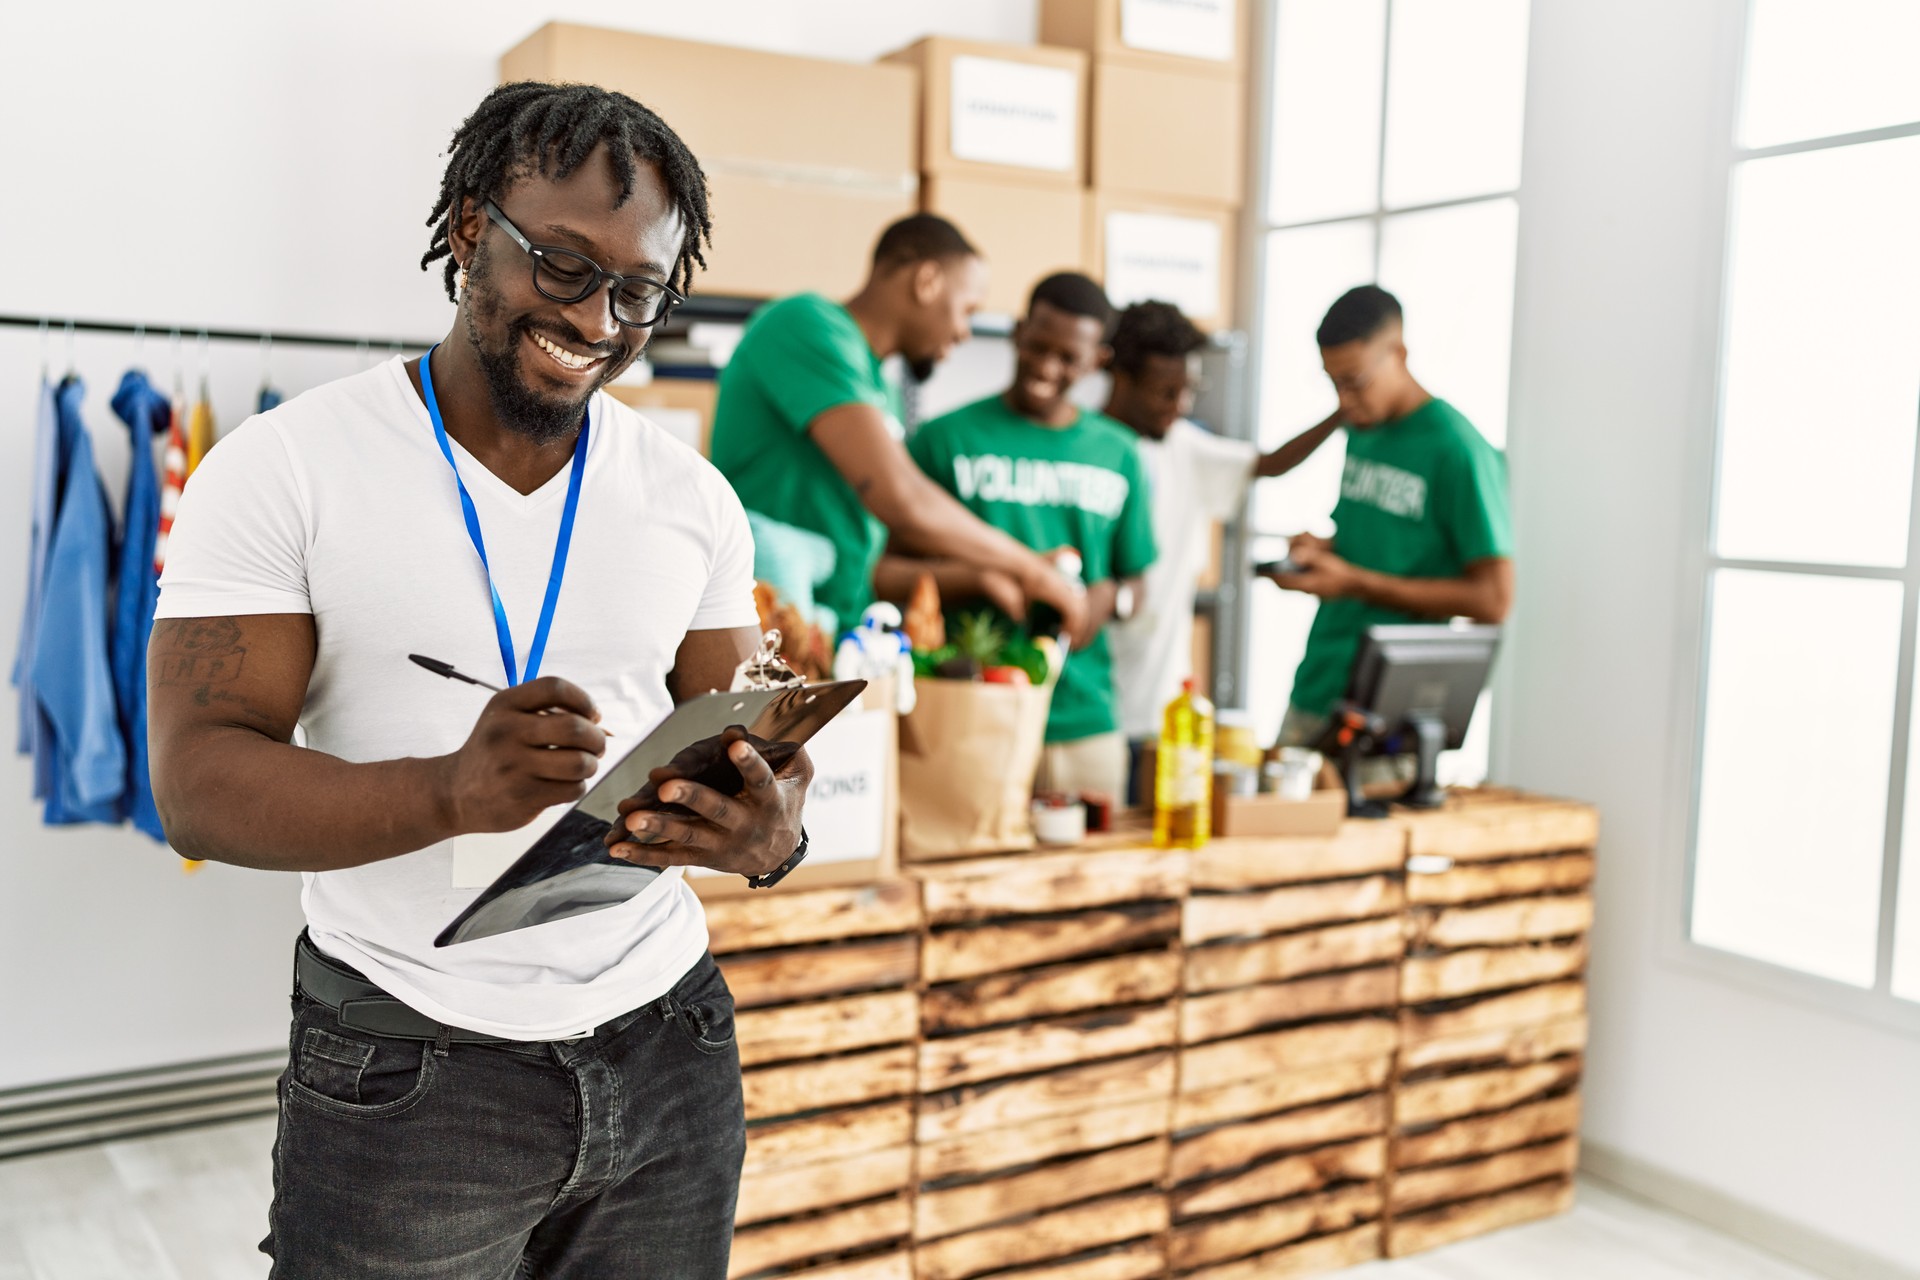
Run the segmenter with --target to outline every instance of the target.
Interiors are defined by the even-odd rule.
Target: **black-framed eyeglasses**
[[[662,323],[673,308],[687,299],[663,281],[643,276],[623,276],[607,271],[583,254],[556,246],[534,244],[527,239],[490,199],[484,203],[484,211],[529,255],[534,285],[543,296],[565,305],[581,301],[605,286],[611,288],[611,308],[614,319],[625,327],[642,328]]]

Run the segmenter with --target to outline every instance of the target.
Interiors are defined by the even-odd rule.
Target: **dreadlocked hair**
[[[658,166],[670,197],[688,231],[668,283],[683,294],[690,293],[694,269],[706,267],[701,244],[712,244],[707,185],[701,166],[677,134],[654,112],[626,95],[591,85],[525,81],[501,85],[493,90],[454,132],[436,205],[426,222],[434,231],[420,265],[423,271],[443,257],[445,286],[450,300],[457,300],[457,263],[453,260],[449,231],[465,200],[497,200],[514,181],[534,173],[559,180],[571,176],[600,143],[606,142],[620,188],[616,207],[632,197],[640,159]]]
[[[1145,301],[1129,306],[1121,315],[1111,340],[1112,353],[1111,368],[1134,376],[1143,371],[1149,358],[1159,356],[1183,358],[1207,343],[1206,335],[1172,304],[1159,301]]]

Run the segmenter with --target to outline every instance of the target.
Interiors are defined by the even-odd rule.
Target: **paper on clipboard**
[[[678,705],[643,740],[605,770],[584,798],[549,822],[547,813],[527,828],[475,843],[465,862],[465,875],[500,858],[519,841],[519,851],[436,940],[436,947],[491,936],[619,905],[641,892],[661,871],[611,857],[603,838],[618,818],[620,802],[637,795],[651,796],[655,784],[669,776],[698,778],[726,789],[739,787],[738,772],[726,758],[723,734],[729,726],[742,726],[762,752],[770,754],[803,744],[859,696],[867,682],[854,680],[815,685],[707,694]],[[456,844],[456,880],[462,873],[461,846]]]

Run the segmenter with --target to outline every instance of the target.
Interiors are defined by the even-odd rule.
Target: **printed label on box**
[[[951,66],[951,151],[961,160],[1067,173],[1073,171],[1077,131],[1077,79],[1071,70],[976,56],[957,56]]]
[[[840,714],[817,732],[805,747],[816,771],[804,807],[804,822],[810,842],[806,866],[877,859],[884,853],[885,822],[888,808],[888,749],[894,740],[893,712],[885,709],[863,710],[855,706]],[[723,874],[706,868],[688,868],[688,876]]]
[[[1235,0],[1123,0],[1121,14],[1121,43],[1135,49],[1224,62],[1233,59]]]
[[[1112,212],[1107,215],[1105,230],[1105,290],[1116,308],[1147,300],[1169,301],[1190,316],[1216,318],[1220,316],[1222,247],[1220,226],[1211,220],[1159,214]]]

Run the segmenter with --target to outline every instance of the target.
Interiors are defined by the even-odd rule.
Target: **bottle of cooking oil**
[[[1158,747],[1155,786],[1155,846],[1165,848],[1200,848],[1210,839],[1211,797],[1214,738],[1214,709],[1209,701],[1195,691],[1193,679],[1187,679],[1180,694],[1166,706]]]

